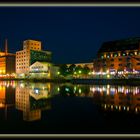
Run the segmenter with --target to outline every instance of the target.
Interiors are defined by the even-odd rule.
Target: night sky
[[[6,37],[8,40],[8,44],[9,52],[15,53],[17,51],[22,49],[22,42],[27,39],[39,40],[42,42],[42,46],[43,50],[47,50],[52,51],[53,55],[53,63],[59,64],[62,63],[70,63],[91,62],[96,56],[98,50],[103,42],[108,41],[128,38],[133,37],[140,37],[140,7],[121,7],[123,8],[117,7],[27,7],[8,7],[0,7],[0,48],[3,52],[4,40]]]

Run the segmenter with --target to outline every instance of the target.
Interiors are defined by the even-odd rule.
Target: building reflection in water
[[[93,94],[94,100],[100,104],[105,110],[120,111],[126,111],[133,112],[133,111],[137,113],[140,112],[140,86],[121,86],[104,85],[100,86],[94,86],[90,87],[90,90]]]
[[[18,82],[16,88],[16,109],[23,111],[23,120],[28,121],[33,121],[41,119],[41,112],[42,110],[46,110],[51,108],[51,104],[49,99],[52,95],[51,92],[51,84],[49,83],[44,84],[42,83],[30,83]]]
[[[66,84],[58,87],[58,91],[64,96],[73,96],[88,97],[93,98],[94,102],[99,105],[103,107],[104,110],[119,111],[123,111],[139,113],[140,111],[140,86],[130,86],[108,85],[89,85],[91,86],[85,85],[74,85]]]
[[[15,82],[13,81],[1,81],[0,84],[0,110],[3,110],[3,108],[5,113],[4,116],[6,117],[4,117],[7,121],[8,111],[7,113],[8,109],[11,109],[9,108],[14,107],[15,103]]]

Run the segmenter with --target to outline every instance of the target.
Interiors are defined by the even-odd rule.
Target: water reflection
[[[63,85],[59,87],[59,92],[64,96],[72,96],[89,97],[93,98],[94,103],[95,103],[101,106],[104,110],[117,111],[123,111],[139,113],[140,111],[140,86],[126,86],[102,85],[89,85],[91,86],[83,85]]]
[[[4,117],[6,121],[7,119],[7,110],[12,107],[14,107],[15,103],[15,82],[13,81],[7,81],[9,82],[2,81],[4,82],[0,82],[0,110],[4,110]]]
[[[65,97],[66,96],[82,97],[83,98],[87,97],[92,99],[94,104],[96,104],[105,111],[116,111],[120,112],[124,111],[127,112],[140,113],[140,86],[130,86],[124,85],[126,86],[106,85],[80,85],[64,84],[42,83],[31,83],[25,82],[5,81],[1,81],[0,84],[0,110],[4,110],[4,115],[6,120],[7,118],[7,112],[8,108],[12,107],[18,111],[21,111],[23,115],[23,120],[26,121],[33,121],[40,120],[41,118],[42,111],[51,110],[53,109],[52,106],[51,100],[57,95]]]
[[[18,82],[16,86],[16,93],[15,91],[16,97],[16,109],[23,111],[23,120],[28,121],[33,121],[41,119],[41,111],[44,110],[51,109],[51,103],[49,98],[53,96],[55,94],[54,92],[51,94],[55,86],[54,85],[51,89],[51,84],[49,83],[45,84],[41,83],[30,83]]]

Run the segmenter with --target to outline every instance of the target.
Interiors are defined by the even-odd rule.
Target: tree
[[[60,67],[60,71],[59,69],[60,75],[67,76],[69,74],[69,70],[67,65],[66,64],[62,64]]]
[[[88,75],[90,71],[89,67],[88,67],[85,65],[83,69],[83,73],[84,75]]]
[[[76,65],[75,64],[71,64],[69,67],[69,72],[72,76],[73,75],[76,69]]]
[[[78,65],[75,70],[76,74],[81,75],[83,72],[83,68],[79,65]]]

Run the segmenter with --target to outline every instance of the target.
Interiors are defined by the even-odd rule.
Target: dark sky
[[[22,49],[22,42],[27,39],[39,40],[43,42],[42,43],[43,50],[47,50],[52,51],[53,55],[53,63],[70,63],[91,62],[96,56],[98,50],[103,42],[113,40],[123,39],[131,37],[140,37],[140,7],[105,7],[43,7],[16,7],[0,7],[0,47],[2,51],[4,44],[4,39],[8,37],[8,43],[9,51],[14,53],[17,51]]]

